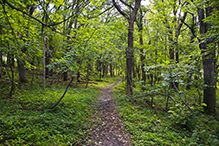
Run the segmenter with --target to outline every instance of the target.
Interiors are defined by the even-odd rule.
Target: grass
[[[101,78],[101,80],[97,77],[91,77],[88,89],[84,88],[84,82],[80,82],[77,87],[73,86],[69,88],[68,92],[58,106],[51,110],[50,108],[62,95],[67,82],[56,84],[51,87],[47,86],[46,91],[42,90],[42,86],[39,86],[39,78],[38,83],[34,82],[33,86],[29,86],[30,82],[24,83],[21,89],[16,88],[13,96],[9,99],[8,95],[10,83],[7,77],[0,80],[0,90],[1,94],[0,103],[0,145],[43,145],[47,146],[72,145],[83,145],[89,132],[90,127],[92,127],[96,117],[92,116],[94,112],[95,108],[94,104],[99,94],[99,89],[115,83],[121,78],[117,77],[112,78],[108,77]],[[198,95],[196,89],[192,89],[187,93],[182,95],[188,102],[195,112],[197,120],[197,127],[195,126],[192,113],[183,104],[179,104],[180,100],[178,94],[171,94],[178,104],[174,104],[170,99],[167,111],[166,108],[166,99],[161,96],[136,97],[143,94],[138,84],[134,89],[136,96],[125,96],[125,82],[122,82],[114,88],[116,101],[118,102],[118,108],[121,117],[132,139],[132,145],[140,146],[147,145],[204,145],[208,145],[215,146],[219,145],[219,119],[218,115],[207,115],[202,112],[203,108],[194,104],[198,102]],[[146,91],[157,92],[161,92],[159,87],[147,87]],[[153,104],[148,103],[153,99]],[[28,80],[32,79],[28,75]],[[218,107],[218,99],[217,104]]]
[[[126,96],[125,93],[124,82],[114,88],[114,96],[117,102],[119,112],[122,119],[132,139],[132,145],[138,146],[151,145],[174,145],[186,145],[184,146],[190,145],[194,146],[201,145],[205,146],[208,145],[215,146],[219,145],[219,128],[218,121],[219,123],[219,118],[217,114],[211,115],[207,115],[202,112],[203,108],[198,106],[192,106],[196,116],[197,120],[197,127],[195,126],[193,116],[191,112],[184,105],[180,104],[175,104],[171,103],[167,111],[166,112],[165,107],[166,101],[158,96],[154,96],[154,102],[153,107],[147,103],[152,97],[148,97],[134,98],[137,96]],[[190,101],[193,95],[194,94],[189,93]],[[173,96],[178,102],[177,94]],[[138,93],[136,89],[134,93]],[[218,108],[217,111],[218,114]]]
[[[82,145],[86,140],[86,136],[89,132],[88,128],[92,126],[93,121],[95,121],[95,117],[91,116],[94,112],[95,108],[94,104],[99,95],[99,88],[102,88],[114,83],[120,79],[119,77],[110,78],[108,77],[102,78],[102,81],[95,81],[94,77],[86,90],[81,82],[77,87],[73,86],[69,88],[65,96],[59,104],[54,109],[50,109],[51,106],[58,101],[65,89],[65,82],[53,85],[51,87],[47,86],[46,90],[44,91],[38,82],[43,79],[39,78],[31,87],[29,82],[23,84],[21,90],[16,87],[14,95],[10,98],[8,96],[10,85],[7,75],[0,79],[0,90],[1,94],[0,103],[0,145],[38,145],[43,146],[78,145]],[[30,76],[27,76],[28,80],[32,80]]]
[[[52,88],[47,88],[45,92],[41,88],[37,87],[31,90],[21,89],[23,90],[18,90],[17,94],[11,98],[1,99],[0,106],[0,132],[1,130],[0,139],[0,143],[4,145],[66,145],[75,144],[83,142],[84,138],[83,130],[89,125],[88,118],[91,114],[93,110],[90,105],[95,103],[95,101],[99,94],[97,90],[89,88],[88,89],[78,88],[70,88],[68,92],[64,98],[59,105],[55,108],[51,110],[49,109],[61,96],[64,90],[64,86],[56,86]]]

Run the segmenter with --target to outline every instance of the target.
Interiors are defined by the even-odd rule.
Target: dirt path
[[[113,87],[117,84],[115,84],[102,89],[101,88],[99,99],[99,103],[97,110],[97,115],[100,115],[95,122],[95,126],[91,129],[91,133],[89,137],[89,139],[86,145],[89,146],[130,146],[130,139],[126,131],[120,118],[118,113],[115,108],[117,104],[113,101],[112,92]]]

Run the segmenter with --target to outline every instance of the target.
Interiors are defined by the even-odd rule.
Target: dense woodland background
[[[0,145],[80,145],[85,143],[92,122],[96,117],[89,117],[94,109],[90,105],[94,104],[98,94],[98,89],[114,83],[119,80],[124,79],[115,89],[115,96],[122,119],[130,134],[134,145],[219,145],[218,86],[219,48],[219,2],[215,0],[154,0],[148,1],[132,0],[1,0],[0,19],[0,32],[1,36],[0,45],[0,109],[1,113],[0,124]]]

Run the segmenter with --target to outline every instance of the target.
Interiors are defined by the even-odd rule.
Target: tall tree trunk
[[[45,60],[45,64],[46,66],[49,65],[50,60],[50,56],[47,50],[46,53],[45,58],[46,56]],[[49,69],[50,68],[46,67],[46,78],[49,78]]]
[[[53,48],[52,42],[53,38],[52,37],[48,40],[50,41],[49,50],[51,55],[53,51],[54,51],[54,46]],[[51,69],[48,74],[50,75],[48,76],[53,76],[53,69]],[[48,60],[48,65],[50,62],[50,58]],[[49,56],[51,57],[53,56]]]
[[[1,78],[3,74],[3,64],[2,51],[0,51],[0,64],[1,68],[0,77]]]
[[[112,78],[113,74],[113,70],[112,63],[110,63],[110,75]]]
[[[134,57],[133,42],[133,38],[134,24],[134,20],[135,22],[137,12],[140,6],[141,0],[135,0],[135,5],[130,14],[127,14],[121,10],[121,7],[116,4],[115,0],[113,0],[113,3],[115,7],[120,13],[122,15],[127,19],[128,19],[129,24],[128,31],[128,47],[126,49],[126,62],[127,76],[126,74],[127,81],[127,85],[126,83],[127,90],[126,94],[128,95],[132,95],[133,94],[132,85],[132,71],[134,63],[133,62]]]
[[[11,54],[12,53],[8,52],[8,62],[11,72],[12,77],[11,78],[11,89],[9,94],[11,98],[14,90],[14,72],[12,66],[12,60],[9,58],[11,58]],[[10,48],[9,49],[10,51]]]
[[[63,81],[67,81],[68,77],[68,75],[67,71],[63,73]]]
[[[195,20],[196,22],[195,17],[193,13],[192,18],[191,33],[192,31],[191,39],[190,43],[192,44],[194,41],[194,37],[195,39],[194,34],[196,34],[195,29]],[[191,87],[190,83],[192,80],[192,73],[188,72],[187,75],[187,83],[186,88],[188,91]],[[190,64],[191,63],[187,64],[190,65]]]
[[[207,47],[207,45],[213,41],[211,38],[208,38],[206,42],[201,43],[199,46],[202,51],[203,66],[204,74],[204,85],[208,86],[204,88],[204,100],[203,100],[207,105],[206,110],[211,112],[214,111],[215,111],[216,101],[216,97],[215,78],[215,62],[214,64],[215,49],[211,47]],[[198,10],[198,14],[200,26],[200,34],[202,35],[206,34],[209,29],[210,31],[210,24],[204,22],[203,20],[205,19],[204,10],[199,8]],[[209,7],[207,8],[206,9],[206,17],[210,16],[210,15],[213,10],[213,8]]]
[[[107,77],[108,71],[108,65],[105,65],[105,74]]]
[[[25,67],[25,62],[21,60],[17,59],[18,66],[19,76],[19,83],[26,82],[27,82],[26,75],[26,71],[24,65]]]
[[[106,67],[105,69],[105,64],[102,64],[102,77],[106,76],[105,75],[105,71]]]
[[[89,80],[90,71],[91,65],[90,63],[91,59],[89,59],[87,63],[87,69],[86,82],[86,87],[85,88],[89,87],[88,86]]]
[[[44,33],[44,25],[42,25],[42,34],[44,46],[43,51],[43,90],[45,90],[46,78],[46,47],[47,49],[46,37]]]
[[[141,75],[140,66],[138,66],[140,65],[136,66],[137,77],[138,81],[141,80]]]
[[[99,75],[99,79],[101,79],[102,75],[101,76],[102,66],[100,59],[101,61],[101,55],[100,57],[97,61],[97,68]]]
[[[169,41],[171,42],[171,46],[169,46],[169,57],[170,61],[174,61],[174,53],[173,40],[172,31],[169,31]],[[169,87],[170,88],[174,88],[173,82],[171,80]],[[172,80],[172,79],[173,78],[169,79]]]
[[[167,27],[170,29],[169,32],[169,40],[171,45],[169,47],[169,57],[170,61],[174,61],[175,55],[174,57],[175,52],[174,54],[174,49],[175,43],[173,39],[173,32],[169,26]],[[173,24],[176,20],[176,12],[177,14],[176,7],[176,0],[174,0],[173,12],[174,16],[174,20],[172,22]],[[173,88],[174,90],[174,85],[172,81],[171,80],[169,87],[169,88]],[[173,78],[169,79],[172,80],[172,79]]]
[[[11,56],[11,66],[14,67],[15,67],[15,62],[14,55],[13,54],[9,55]]]
[[[132,77],[133,61],[134,54],[133,47],[133,37],[134,25],[134,21],[129,20],[131,21],[129,21],[128,36],[128,47],[126,49],[126,62],[127,74],[127,78],[126,76],[127,80],[127,95],[131,95],[133,94],[132,85]]]
[[[142,82],[143,80],[142,85],[146,85],[146,73],[144,69],[145,65],[144,64],[145,56],[143,50],[143,48],[141,48],[140,51],[141,67],[142,73]],[[140,35],[139,33],[140,37],[139,35],[139,43],[142,47],[143,46],[143,42],[142,31],[143,27],[142,26],[143,25],[142,22],[142,17],[141,20],[141,25],[139,28]]]
[[[26,71],[24,65],[25,67],[25,62],[24,60],[20,60],[19,57],[15,59],[17,59],[18,66],[19,76],[19,84],[21,85],[22,82],[27,82],[26,75]],[[33,14],[35,9],[33,5],[29,6],[31,5],[27,5],[26,9],[28,10],[29,15],[32,15]],[[23,53],[26,53],[27,49],[28,48],[20,48]],[[29,25],[28,26],[23,26],[28,30],[26,34],[28,37],[29,29]],[[12,63],[14,63],[14,56],[12,56],[13,60]],[[28,24],[29,24],[29,20],[28,19]],[[24,42],[26,41],[24,40],[23,40]],[[14,67],[14,64],[13,65]]]

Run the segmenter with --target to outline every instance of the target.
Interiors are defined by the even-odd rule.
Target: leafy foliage
[[[130,96],[129,97],[124,95],[124,83],[120,83],[115,89],[115,93],[114,95],[118,104],[118,110],[120,111],[120,115],[127,129],[131,136],[133,145],[215,145],[215,146],[219,144],[219,139],[218,134],[219,128],[218,124],[218,119],[217,115],[207,115],[203,113],[203,107],[197,106],[192,107],[197,117],[197,122],[198,126],[195,128],[193,117],[191,112],[184,105],[180,104],[172,105],[170,108],[169,112],[165,112],[165,107],[161,108],[162,104],[155,105],[152,109],[147,103],[147,101],[142,98],[137,98]],[[157,99],[156,103],[160,103],[162,102],[159,97],[155,96]],[[120,91],[123,90],[123,92]]]

